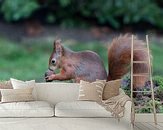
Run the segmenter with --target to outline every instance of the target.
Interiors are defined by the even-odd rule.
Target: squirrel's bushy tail
[[[109,47],[108,52],[108,57],[109,61],[108,66],[109,64],[109,69],[108,80],[113,80],[121,78],[123,76],[129,72],[130,72],[131,54],[131,40],[132,42],[131,35],[126,34],[128,35],[120,36],[119,37],[114,39]],[[140,61],[144,60],[148,61],[148,54],[147,50],[137,50],[139,51],[134,51],[134,53],[133,55],[134,61]],[[133,68],[134,73],[147,73],[149,69],[149,68],[148,64],[143,64],[135,63]],[[134,77],[134,87],[143,86],[144,86],[144,84],[147,79],[147,78],[142,76],[140,77]],[[134,49],[143,48],[145,48],[145,44],[143,41],[136,38],[134,38]]]

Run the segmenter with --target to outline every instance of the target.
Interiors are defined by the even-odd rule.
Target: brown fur
[[[55,41],[53,51],[49,59],[49,68],[48,73],[47,71],[45,75],[47,81],[58,80],[65,80],[74,79],[76,83],[77,82],[80,82],[81,78],[82,80],[91,81],[95,81],[96,79],[111,80],[118,79],[120,78],[130,71],[131,55],[131,36],[129,35],[125,35],[114,39],[109,47],[108,52],[108,57],[109,61],[108,63],[109,67],[109,71],[108,78],[107,77],[105,68],[99,56],[95,53],[91,51],[74,52],[70,50],[65,48],[60,44],[60,40]],[[147,51],[134,51],[134,59],[135,61],[148,60],[148,58]],[[134,73],[146,73],[149,69],[147,64],[134,64]],[[134,85],[135,87],[139,86],[143,86],[145,81],[146,81],[146,78],[142,77],[138,77],[134,78]],[[144,42],[135,38],[134,41],[134,49],[139,48],[144,48]],[[52,72],[59,68],[60,68],[60,72],[59,74],[55,74]],[[55,60],[55,64],[52,64],[52,60]]]
[[[57,40],[56,42],[55,40],[53,51],[49,59],[49,69],[45,74],[47,81],[56,80],[68,80],[72,79],[76,82],[80,82],[80,80],[90,81],[91,82],[97,80],[95,79],[107,80],[107,74],[103,63],[101,59],[96,53],[91,51],[87,51],[75,52],[68,49],[64,47],[59,43],[61,42]],[[56,74],[52,74],[51,72],[57,70],[55,69],[60,69],[60,73]],[[55,60],[56,62],[54,65],[51,60]]]
[[[131,40],[132,40],[130,35],[125,35],[114,39],[108,50],[109,68],[108,80],[112,80],[120,78],[124,75],[130,71],[131,55]],[[139,61],[144,60],[148,61],[148,52],[146,51],[142,51],[138,50],[140,51],[134,51],[133,57],[134,59],[134,61]],[[138,64],[134,64],[134,73],[147,73],[149,69],[149,68],[147,64],[140,64],[136,63]],[[134,77],[134,86],[136,87],[140,86],[144,86],[145,80],[146,82],[146,77],[142,77],[143,76],[139,77]],[[134,38],[134,49],[143,48],[145,48],[145,46],[144,42],[136,38]]]

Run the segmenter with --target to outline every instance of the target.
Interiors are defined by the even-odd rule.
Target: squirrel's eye
[[[54,58],[53,60],[52,58],[51,63],[55,65],[56,64],[56,60]]]

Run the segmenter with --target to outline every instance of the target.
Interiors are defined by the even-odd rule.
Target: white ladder
[[[152,106],[154,119],[155,124],[157,124],[156,111],[155,105],[154,92],[153,86],[152,75],[151,61],[150,57],[149,44],[148,35],[146,35],[146,48],[134,49],[134,35],[132,35],[131,48],[131,92],[132,108],[132,121],[131,121],[134,126],[135,118],[135,109],[137,109],[146,108],[143,106],[135,106],[134,104],[134,100],[133,93],[136,93],[134,92],[138,93],[147,92],[151,92]],[[133,77],[135,77],[136,76],[140,76],[140,77],[144,76],[149,77],[151,89],[150,91],[134,91],[133,88],[134,90],[133,81]],[[133,57],[135,49],[137,51],[141,50],[140,51],[146,50],[144,49],[147,49],[148,55],[148,61],[134,61]],[[148,70],[149,72],[148,73],[144,73],[134,74],[133,69],[134,63],[143,64],[148,64],[149,66],[149,70]]]

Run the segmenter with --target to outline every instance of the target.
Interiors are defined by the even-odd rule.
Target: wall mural
[[[75,52],[62,46],[61,41],[57,39],[54,43],[53,50],[51,55],[49,59],[49,68],[45,74],[45,78],[48,83],[48,81],[59,80],[68,80],[73,79],[75,83],[76,82],[80,82],[80,80],[90,81],[91,82],[97,80],[95,79],[108,80],[112,80],[119,79],[130,71],[130,67],[131,45],[131,36],[129,35],[125,35],[114,39],[108,49],[108,59],[109,73],[107,74],[104,64],[100,57],[97,53],[90,51]],[[148,66],[145,64],[138,64],[134,65],[134,72],[137,73],[141,73],[148,70]],[[134,52],[134,60],[148,60],[147,52]],[[143,78],[136,78],[134,79],[134,83],[135,87],[143,86],[146,80],[146,79],[142,77]],[[136,38],[135,39],[134,47],[137,48],[143,47],[144,43],[144,42]],[[60,73],[56,74],[55,70],[60,68]]]

